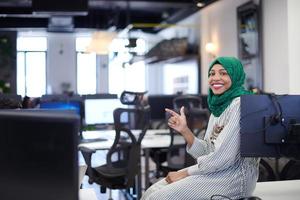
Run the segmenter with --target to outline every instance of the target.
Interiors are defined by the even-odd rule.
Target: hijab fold
[[[226,91],[223,93],[219,95],[215,95],[212,91],[213,90],[209,89],[208,94],[208,103],[210,112],[216,117],[219,117],[230,104],[234,98],[238,97],[245,94],[252,94],[251,92],[246,90],[243,86],[245,79],[245,74],[242,63],[237,59],[233,57],[218,57],[210,64],[209,71],[210,72],[212,68],[215,64],[219,64],[223,66],[223,67],[227,72],[231,79],[232,84],[230,88]],[[209,77],[209,72],[208,75]]]

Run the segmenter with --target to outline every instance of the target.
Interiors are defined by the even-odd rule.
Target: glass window
[[[17,50],[20,51],[47,51],[47,38],[45,37],[18,37],[17,40]]]
[[[77,93],[82,95],[83,94],[95,94],[97,91],[97,86],[96,55],[95,53],[87,53],[85,52],[86,48],[90,42],[91,38],[89,37],[77,37],[76,40],[77,63]]]
[[[112,52],[110,57],[111,57],[109,65],[109,92],[112,93],[121,94],[123,90],[134,91],[139,91],[141,92],[146,90],[145,73],[145,64],[143,61],[137,62],[130,64],[134,54],[138,55],[140,54],[144,54],[145,50],[145,42],[141,39],[137,39],[136,46],[135,48],[127,48],[128,43],[128,39],[115,39],[110,47]]]
[[[44,94],[45,94],[46,90],[46,61],[47,41],[47,37],[18,37],[17,42],[17,93],[23,96],[35,97],[39,97]]]

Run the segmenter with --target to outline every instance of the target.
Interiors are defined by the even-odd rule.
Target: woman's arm
[[[200,156],[197,160],[197,164],[188,168],[188,174],[199,174],[208,173],[225,169],[231,166],[235,162],[240,149],[240,123],[239,125],[240,119],[240,100],[238,99],[233,101],[229,109],[225,111],[228,116],[228,122],[222,131],[217,138],[214,144],[214,151],[204,156]]]

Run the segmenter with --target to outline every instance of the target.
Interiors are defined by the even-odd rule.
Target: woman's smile
[[[215,64],[212,68],[210,72],[210,74],[208,80],[209,85],[212,91],[215,95],[219,95],[222,94],[230,88],[232,84],[230,77],[227,72],[223,67],[223,66],[219,64]]]

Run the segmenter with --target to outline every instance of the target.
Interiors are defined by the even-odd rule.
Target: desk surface
[[[97,197],[95,192],[94,189],[90,188],[86,189],[80,189],[79,192],[79,200],[97,200]]]
[[[255,196],[259,197],[264,200],[293,200],[300,199],[300,180],[292,180],[290,181],[279,181],[261,182],[257,183],[253,196]]]
[[[113,143],[115,135],[115,131],[113,130],[102,130],[98,131],[93,131],[83,132],[82,134],[84,138],[89,139],[95,138],[99,137],[107,139],[106,141],[100,141],[96,142],[84,143],[80,144],[79,147],[82,146],[92,149],[109,149]],[[157,134],[159,133],[166,132],[170,131],[167,129],[150,129],[152,130],[147,130],[147,131],[142,141],[142,147],[143,149],[148,148],[162,148],[169,147],[170,143],[170,135]],[[184,144],[185,142],[183,137],[179,135],[178,135],[174,137],[174,144]],[[133,131],[133,134],[139,135],[137,134],[141,131]]]

